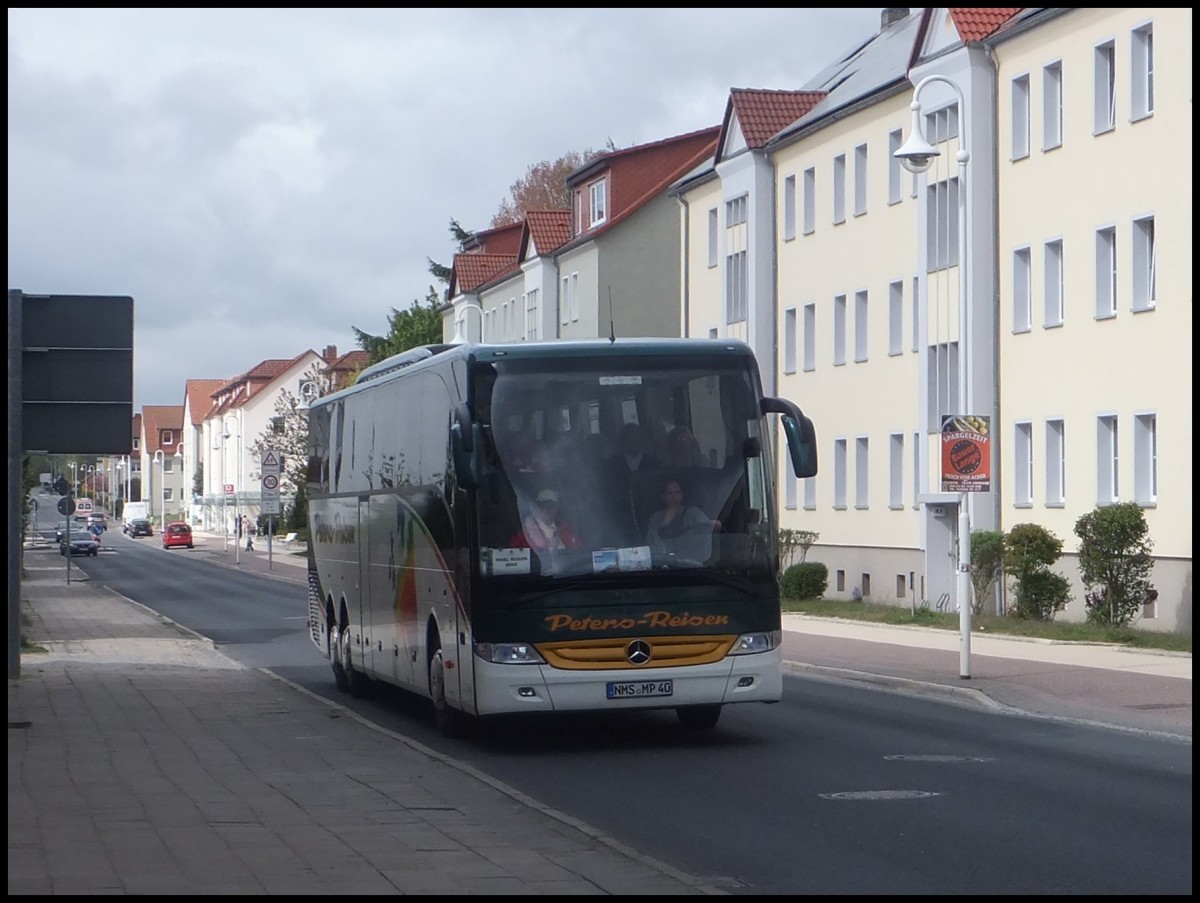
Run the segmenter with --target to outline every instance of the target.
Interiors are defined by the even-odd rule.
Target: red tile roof
[[[225,384],[225,380],[215,379],[190,379],[185,382],[185,394],[187,401],[187,407],[190,414],[191,425],[196,426],[204,422],[207,418],[214,404],[212,396],[215,391]]]
[[[752,149],[761,148],[774,135],[805,115],[828,94],[823,91],[806,91],[751,89],[731,89],[720,139],[723,143],[731,123],[731,114],[735,113],[748,146]]]
[[[963,42],[983,41],[1025,8],[948,8],[949,13]]]
[[[571,212],[567,210],[537,210],[525,212],[528,239],[532,241],[536,252],[540,255],[551,253],[571,239]],[[522,241],[521,256],[525,256],[528,250],[526,241]]]
[[[474,233],[472,240],[465,245],[463,249],[464,253],[482,253],[516,255],[521,244],[524,225],[520,220],[490,229]]]
[[[145,445],[141,452],[148,456],[153,456],[156,450],[162,449],[165,454],[173,455],[182,437],[183,419],[183,405],[162,406],[148,405],[142,408],[142,419],[145,435]],[[161,445],[161,435],[164,430],[172,431],[173,444],[166,446]]]
[[[451,296],[475,291],[478,287],[504,274],[514,271],[518,265],[518,259],[515,254],[461,253],[454,256],[451,284]]]

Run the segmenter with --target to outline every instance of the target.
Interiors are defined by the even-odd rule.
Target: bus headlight
[[[474,654],[489,662],[503,664],[544,664],[544,660],[532,645],[525,643],[486,643],[476,642],[474,646]]]
[[[782,630],[751,633],[743,634],[737,638],[729,652],[730,655],[739,655],[756,654],[770,651],[778,647],[782,640]]]

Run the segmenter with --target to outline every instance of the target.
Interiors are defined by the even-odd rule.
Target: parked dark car
[[[131,537],[146,536],[152,536],[153,532],[151,522],[147,519],[134,519],[124,524],[123,527],[124,532]]]
[[[97,556],[100,546],[99,536],[83,530],[76,532],[74,530],[70,533],[69,542],[70,556],[81,555]],[[60,554],[64,556],[68,555],[68,542],[65,535],[60,541]]]

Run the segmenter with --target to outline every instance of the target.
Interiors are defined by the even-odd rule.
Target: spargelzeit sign
[[[991,472],[990,426],[988,417],[967,414],[963,415],[947,415],[943,417],[941,433],[942,445],[942,492],[990,492]]]

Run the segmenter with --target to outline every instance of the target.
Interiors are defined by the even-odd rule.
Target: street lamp
[[[160,531],[165,529],[166,523],[165,500],[165,454],[161,448],[155,450],[153,457],[153,463],[157,463],[160,468]]]
[[[177,445],[174,456],[175,460],[175,465],[179,474],[180,489],[179,498],[179,518],[182,522],[187,520],[184,510],[184,486],[185,480],[183,472],[183,454],[182,447]]]
[[[470,310],[474,310],[480,314],[480,341],[483,341],[483,327],[484,319],[482,307],[478,303],[467,301],[461,303],[461,309],[456,310],[454,317],[455,327],[455,334],[451,340],[451,344],[462,344],[468,341],[463,329],[466,320],[465,313]]]
[[[91,487],[87,498],[94,498],[96,494],[95,479],[95,466],[90,464],[86,466],[85,481],[85,491],[87,491],[87,481],[90,477],[91,483]]]
[[[242,438],[241,431],[239,427],[238,437],[237,460],[235,494],[235,524],[241,527],[240,500],[241,472],[241,456],[240,449]],[[222,439],[227,442],[232,436],[229,430],[228,423],[230,416],[237,422],[237,417],[231,414],[227,414],[222,417]],[[240,565],[240,552],[241,548],[240,535],[234,532],[239,541],[235,542],[235,563]],[[225,450],[223,445],[222,454],[222,470],[224,475],[225,455]],[[226,532],[226,550],[228,536]]]
[[[958,224],[959,228],[958,291],[958,385],[959,405],[962,413],[970,413],[967,345],[968,341],[967,321],[968,257],[966,202],[967,192],[966,173],[970,155],[964,147],[966,132],[965,97],[957,83],[942,74],[930,74],[916,84],[910,106],[912,113],[912,129],[908,140],[894,154],[904,168],[915,174],[926,172],[940,153],[924,136],[919,98],[924,88],[931,83],[939,82],[951,87],[957,99],[959,112],[959,148],[956,155],[958,166]],[[970,528],[969,493],[964,491],[959,493],[958,530],[958,553],[956,583],[960,619],[960,678],[970,679],[970,648],[971,640],[970,603]]]
[[[72,472],[72,476],[71,493],[72,497],[78,497],[79,491],[77,472],[77,462],[73,461],[68,462]]]

